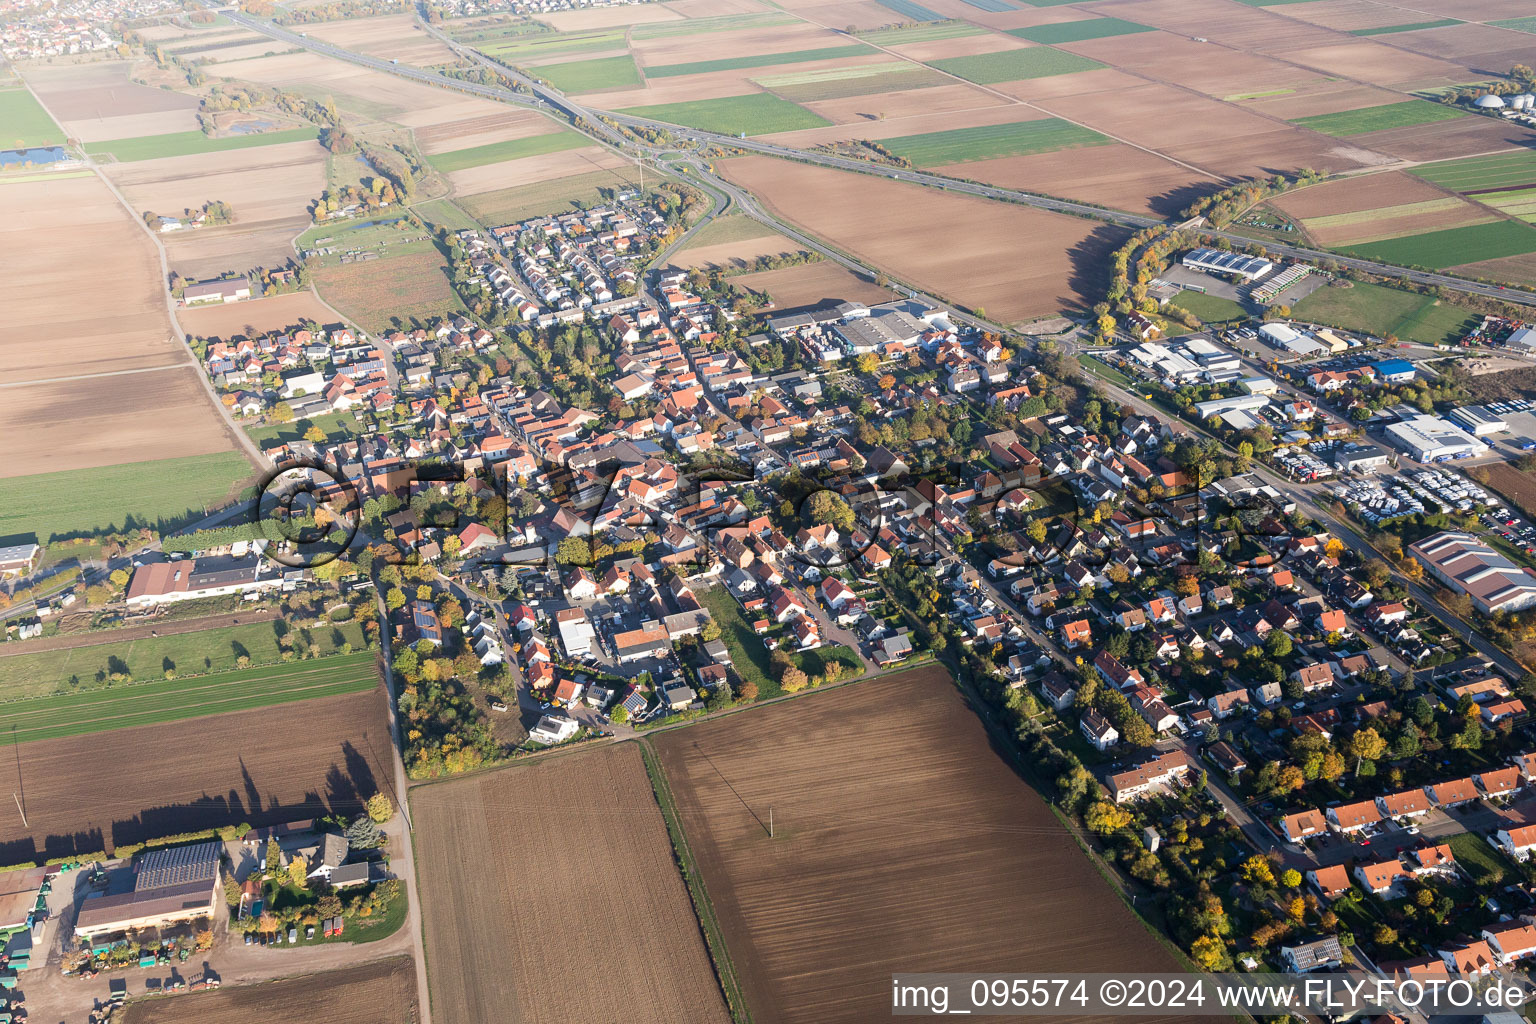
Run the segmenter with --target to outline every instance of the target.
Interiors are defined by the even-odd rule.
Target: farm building
[[[40,867],[16,869],[0,874],[0,939],[11,933],[27,929],[31,925],[48,869]]]
[[[108,894],[88,895],[81,907],[75,929],[76,934],[91,937],[123,931],[162,926],[214,915],[222,906],[222,893],[219,882],[219,866],[223,845],[216,840],[142,853],[128,875],[132,887],[120,892],[117,885],[109,885]]]
[[[1186,267],[1211,273],[1237,275],[1249,281],[1254,281],[1266,275],[1275,267],[1270,260],[1237,253],[1205,248],[1198,248],[1186,254],[1181,263]]]
[[[1455,591],[1467,593],[1479,610],[1490,615],[1499,611],[1515,611],[1536,604],[1536,572],[1520,567],[1472,534],[1448,531],[1427,538],[1411,546],[1409,551],[1431,575]]]
[[[151,563],[139,566],[130,580],[126,594],[126,603],[133,608],[207,597],[256,592],[281,586],[283,572],[265,564],[258,554],[243,557],[210,557]]]
[[[24,575],[31,572],[41,548],[35,543],[0,546],[0,575]]]
[[[232,302],[251,298],[250,282],[243,276],[235,279],[210,281],[187,285],[183,292],[183,305],[190,306]]]
[[[1420,462],[1436,462],[1470,457],[1485,453],[1489,446],[1438,416],[1420,415],[1388,426],[1385,431],[1387,439],[1394,445]]]

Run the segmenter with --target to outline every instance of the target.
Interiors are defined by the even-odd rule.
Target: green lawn
[[[439,199],[420,204],[413,207],[414,212],[434,228],[442,227],[454,231],[478,228],[480,225],[470,216],[448,199]]]
[[[724,134],[749,134],[756,135],[827,126],[831,123],[810,111],[771,94],[751,94],[743,96],[643,106],[625,109],[621,112]]]
[[[1488,24],[1498,27],[1536,34],[1536,16],[1488,22]]]
[[[1294,119],[1292,123],[1338,137],[1345,137],[1395,128],[1431,123],[1470,115],[1454,107],[1418,99]]]
[[[562,92],[577,93],[640,85],[642,80],[631,56],[625,55],[539,66],[528,70],[547,81]]]
[[[928,61],[932,66],[977,84],[988,84],[1045,77],[1103,68],[1104,64],[1063,51],[1045,47],[1033,47],[1022,49],[1001,51],[993,53]]]
[[[111,155],[119,162],[133,162],[164,157],[194,155],[311,140],[318,138],[318,128],[306,127],[263,133],[215,138],[198,131],[181,132],[89,143],[84,148],[93,156]]]
[[[1442,269],[1468,263],[1536,252],[1536,227],[1511,221],[1496,222],[1442,230],[1342,247],[1338,250],[1364,258],[1400,264]]]
[[[65,134],[28,90],[21,88],[0,90],[0,148],[31,148],[61,144],[65,141]]]
[[[1174,304],[1188,311],[1207,323],[1244,319],[1249,315],[1239,303],[1229,299],[1193,291],[1184,291],[1172,300]]]
[[[1089,129],[1055,118],[1047,118],[1032,121],[957,129],[884,139],[880,142],[895,155],[909,159],[917,166],[934,166],[1108,144],[1111,140]]]
[[[1081,365],[1090,372],[1119,386],[1132,389],[1136,387],[1136,383],[1120,371],[1110,366],[1095,356],[1084,354],[1078,356]]]
[[[520,221],[532,217],[572,211],[574,203],[579,201],[595,203],[602,199],[602,190],[635,184],[639,175],[622,175],[616,171],[602,170],[526,185],[516,186],[461,198],[458,202],[467,213],[486,224],[494,226]]]
[[[253,477],[251,465],[239,454],[229,452],[0,479],[0,538],[35,534],[40,543],[53,535],[121,529],[130,521],[135,525],[153,525],[161,521],[177,522],[190,514],[201,515],[205,506],[216,505],[237,493],[236,484]]]
[[[1443,187],[1462,193],[1473,193],[1479,190],[1503,188],[1536,183],[1536,150],[1522,149],[1504,153],[1436,162],[1412,168],[1410,172]]]
[[[428,156],[429,163],[439,171],[447,173],[499,162],[576,148],[591,144],[587,137],[572,131],[561,131],[553,133],[506,141]]]
[[[1042,44],[1058,44],[1155,31],[1152,27],[1113,17],[1098,18],[1008,30],[1008,34]]]
[[[14,701],[0,706],[0,733],[19,742],[66,737],[180,720],[367,690],[377,685],[379,679],[372,651],[347,655],[223,673],[197,678],[129,684],[90,691]]]
[[[647,66],[644,70],[647,79],[663,78],[723,71],[777,66],[869,55],[877,52],[862,44],[752,55],[667,65]]]
[[[1358,36],[1368,36],[1406,32],[1448,27],[1463,24],[1459,20],[1450,18],[1352,30],[1350,34]]]
[[[971,36],[982,34],[985,30],[962,21],[945,21],[932,24],[923,24],[859,32],[858,37],[879,46],[889,46]]]
[[[1451,836],[1446,840],[1462,870],[1469,875],[1474,885],[1480,888],[1491,887],[1503,881],[1511,881],[1519,875],[1509,860],[1499,851],[1490,846],[1485,840],[1476,834],[1463,832]]]
[[[1379,336],[1395,335],[1402,340],[1431,345],[1457,340],[1464,332],[1463,327],[1478,314],[1469,309],[1442,302],[1438,303],[1431,297],[1373,284],[1354,283],[1350,288],[1322,287],[1293,306],[1293,314],[1299,319]]]
[[[30,642],[17,642],[0,647],[0,701],[101,688],[113,672],[124,673],[130,682],[161,680],[169,668],[182,677],[235,670],[237,658],[247,656],[253,666],[279,663],[278,628],[287,629],[281,622],[264,621],[173,635],[114,641],[110,630],[86,636],[92,646],[27,653]],[[345,642],[360,650],[365,643],[360,624],[351,621],[300,631],[295,644],[314,644],[319,655],[335,654]]]
[[[733,668],[744,681],[751,681],[759,687],[759,700],[782,695],[783,691],[771,674],[769,653],[761,638],[755,633],[735,598],[724,587],[711,587],[698,593],[699,598],[721,629],[721,637],[729,651]]]

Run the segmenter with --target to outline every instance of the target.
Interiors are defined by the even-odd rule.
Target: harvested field
[[[1482,467],[1487,474],[1487,484],[1510,500],[1527,516],[1536,515],[1536,478],[1530,474],[1522,472],[1507,462],[1498,461]]]
[[[759,257],[801,251],[803,245],[775,231],[767,225],[742,215],[729,215],[713,221],[701,228],[673,257],[671,262],[682,267],[709,266],[725,268],[742,267]]]
[[[293,255],[292,239],[310,224],[308,205],[325,187],[325,150],[315,141],[303,141],[242,150],[143,161],[108,167],[106,171],[136,209],[179,214],[184,207],[198,207],[211,199],[229,202],[234,214],[234,223],[172,234],[164,239],[172,269],[191,279],[213,276],[227,270],[282,264]]]
[[[169,998],[130,1003],[122,1024],[242,1024],[257,1019],[275,1024],[398,1024],[416,1020],[416,976],[412,959],[406,956],[323,973],[264,984],[225,988],[191,998]]]
[[[0,810],[0,851],[8,862],[99,851],[105,847],[220,825],[278,823],[335,812],[355,813],[364,799],[389,785],[391,746],[383,684],[369,690],[258,709],[26,744],[22,748],[22,783],[29,828],[22,825],[15,804]],[[123,766],[152,763],[154,772],[123,771]]]
[[[247,335],[247,326],[253,327],[258,334],[279,331],[295,326],[306,319],[323,324],[334,322],[336,316],[311,292],[307,290],[237,303],[178,310],[176,314],[185,333],[196,336],[226,339],[236,335]]]
[[[304,26],[309,35],[344,48],[379,57],[399,60],[402,64],[426,65],[456,64],[459,59],[452,49],[430,36],[417,24],[414,14],[398,14],[358,19],[350,19]]]
[[[1376,3],[1371,0],[1318,0],[1298,5],[1286,15],[1328,28],[1344,31],[1366,30],[1399,24],[1414,20],[1414,15],[1410,12]]]
[[[425,325],[431,318],[461,311],[463,307],[449,281],[447,262],[440,252],[434,249],[388,255],[381,259],[324,267],[312,272],[312,282],[325,301],[370,333],[380,333],[397,323]]]
[[[1437,161],[1473,153],[1488,153],[1500,150],[1513,150],[1529,145],[1530,131],[1515,123],[1478,116],[1469,117],[1418,126],[1381,131],[1353,137],[1351,141],[1356,145],[1403,159],[1417,161]]]
[[[171,332],[157,257],[151,240],[95,174],[77,178],[0,183],[0,251],[31,254],[27,260],[11,260],[0,280],[0,302],[9,329],[0,344],[0,378],[8,383],[163,365],[188,359]],[[91,302],[82,302],[68,286],[83,276],[91,282]]]
[[[724,160],[723,173],[761,197],[781,215],[916,286],[973,308],[982,307],[997,322],[1013,322],[1088,304],[1101,269],[1095,264],[1118,231],[1099,231],[1090,223],[1033,209],[944,194],[898,182],[761,157]],[[904,216],[895,220],[880,212],[901,209]],[[952,244],[956,238],[967,239],[964,247]]]
[[[1022,116],[1034,116],[1035,112],[986,96],[970,85],[955,85],[913,94],[924,98],[949,93],[951,89],[964,90],[958,99],[966,105],[953,112],[929,109],[925,104],[909,114],[893,115],[881,102],[883,97],[865,97],[860,104],[865,113],[856,122],[784,134],[778,141],[786,145],[802,147],[855,138],[881,140],[900,137],[1021,123]],[[872,120],[875,110],[883,110],[889,115],[883,119]],[[983,102],[974,102],[971,97],[979,97]]]
[[[1100,204],[1117,209],[1172,217],[1190,205],[1194,198],[1220,190],[1220,184],[1154,154],[1115,142],[1083,153],[1029,155],[967,163],[954,171],[965,178]]]
[[[416,142],[424,154],[432,155],[558,132],[563,128],[552,119],[531,111],[510,111],[420,128],[415,131]]]
[[[590,141],[586,136],[573,132],[556,132],[520,139],[514,139],[435,154],[428,161],[439,171],[449,173],[499,162],[546,154],[590,145]]]
[[[107,139],[197,129],[197,98],[180,93],[141,85],[129,80],[130,62],[116,61],[92,64],[34,66],[27,71],[26,78],[43,103],[71,136],[86,143]]]
[[[876,137],[869,132],[878,131],[888,125],[905,128],[901,121],[907,118],[919,119],[948,115],[951,124],[969,117],[974,110],[1000,107],[1007,101],[982,92],[967,84],[951,82],[926,88],[907,89],[818,101],[795,100],[823,118],[847,126],[848,130],[842,133],[846,137]],[[773,90],[791,99],[804,93],[792,88]]]
[[[879,287],[873,282],[855,275],[835,262],[825,260],[797,266],[737,276],[731,279],[733,284],[757,292],[765,292],[772,298],[777,309],[786,310],[819,305],[828,300],[845,300],[869,303],[890,301],[897,296],[889,289]]]
[[[495,226],[514,222],[537,216],[570,211],[576,201],[600,201],[602,189],[611,189],[637,181],[638,174],[629,175],[613,170],[598,170],[490,191],[464,198],[459,203],[468,214],[485,224]]]
[[[626,6],[617,6],[588,10],[558,11],[540,16],[542,20],[546,21],[562,32],[579,31],[605,27],[679,22],[686,16],[669,8],[663,4],[638,4]]]
[[[894,51],[911,60],[930,62],[945,59],[982,56],[1006,51],[1011,52],[1029,48],[1029,43],[1009,36],[987,33],[962,37],[946,36],[927,40],[907,42],[891,47]]]
[[[1097,61],[1213,97],[1272,92],[1322,84],[1327,80],[1319,73],[1255,53],[1220,50],[1186,37],[1158,31],[1154,34],[1119,35],[1061,44],[1062,48]]]
[[[621,1020],[644,1024],[730,1020],[637,745],[624,742],[411,790],[433,1011],[446,1021],[501,1021],[531,1024]],[[561,913],[520,912],[554,892],[560,893]],[[603,879],[605,869],[620,870],[625,880],[621,899]],[[526,828],[529,820],[540,820],[552,827]],[[573,975],[585,979],[579,986],[566,983]]]
[[[1510,257],[1493,259],[1458,265],[1455,269],[1468,274],[1529,285],[1536,284],[1536,255],[1527,254]]]
[[[666,35],[643,33],[633,39],[632,49],[649,76],[655,67],[681,66],[704,61],[782,57],[786,61],[793,60],[806,51],[853,45],[857,42],[843,35],[799,20],[789,22],[759,23],[745,28],[707,33],[671,34]],[[859,42],[858,52],[872,54],[877,52]]]
[[[1390,36],[1391,43],[1426,55],[1444,58],[1475,70],[1509,67],[1530,57],[1530,41],[1517,31],[1491,26],[1450,22],[1450,28],[1437,25],[1428,29],[1395,33]]]
[[[1456,84],[1467,77],[1466,69],[1452,63],[1429,57],[1415,55],[1373,39],[1362,38],[1355,41],[1295,50],[1268,51],[1281,59],[1329,74],[1375,85],[1409,91],[1440,85]]]
[[[835,690],[739,716],[665,733],[653,739],[754,1021],[868,1022],[889,1013],[889,975],[895,971],[940,971],[963,963],[978,971],[1174,971],[1179,966],[1121,903],[1037,794],[990,751],[987,735],[942,668],[927,668]],[[770,805],[774,812],[774,838],[765,826]]]
[[[1453,226],[1457,215],[1466,223],[1488,216],[1486,212],[1470,204],[1457,201],[1438,188],[1408,173],[1392,171],[1348,178],[1305,188],[1273,200],[1271,204],[1292,218],[1300,221],[1319,244],[1330,245],[1372,237],[1388,237],[1392,226],[1382,225],[1382,233],[1370,234],[1377,226],[1373,221],[1397,217],[1408,218],[1395,225],[1401,233],[1411,233],[1414,213],[1441,217],[1450,212],[1452,222],[1439,226]],[[1443,205],[1448,198],[1454,204],[1449,210]]]
[[[1244,106],[1284,120],[1289,120],[1399,102],[1402,95],[1372,86],[1349,83],[1324,83],[1314,86],[1302,87],[1280,96],[1257,96],[1243,102]]]
[[[534,186],[575,176],[582,176],[595,173],[616,176],[627,170],[639,171],[621,155],[603,147],[584,145],[574,148],[494,163],[453,172],[448,177],[458,197],[465,198],[492,191]],[[584,138],[575,135],[577,142]]]

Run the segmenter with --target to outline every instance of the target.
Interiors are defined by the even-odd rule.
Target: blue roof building
[[[1413,380],[1416,375],[1416,369],[1410,361],[1399,358],[1393,358],[1380,361],[1373,366],[1377,380],[1384,383],[1400,383]]]

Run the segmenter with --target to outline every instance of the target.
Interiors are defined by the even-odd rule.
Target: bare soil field
[[[727,97],[764,92],[750,80],[766,73],[761,67],[663,78],[648,81],[645,86],[621,90],[603,90],[599,94],[602,109],[623,109],[629,107]],[[825,66],[846,66],[850,61],[845,58],[838,61],[820,62],[804,65],[795,65],[796,69],[813,69]]]
[[[870,303],[890,301],[895,297],[892,291],[854,274],[835,262],[824,260],[819,262],[732,277],[733,284],[758,292],[768,292],[777,310],[786,310],[822,304],[827,300],[846,300]]]
[[[1369,0],[1316,0],[1308,3],[1292,5],[1295,9],[1284,13],[1288,16],[1328,28],[1346,32],[1354,30],[1396,25],[1415,20],[1431,20],[1407,17],[1401,8],[1385,5]]]
[[[889,24],[892,19],[892,10],[871,0],[854,0],[854,2],[831,3],[817,6],[813,13],[816,18],[826,24],[841,27],[852,26],[857,30],[873,29]],[[751,10],[762,10],[749,0],[743,6]],[[679,9],[681,5],[672,3],[673,9]]]
[[[760,237],[686,248],[675,254],[670,261],[681,267],[716,267],[728,269],[747,266],[758,257],[796,252],[804,249],[799,243],[775,232]]]
[[[1225,50],[1166,32],[1133,34],[1064,44],[1060,48],[1097,60],[1110,66],[1129,70],[1218,99],[1233,95],[1307,86],[1326,82],[1325,75],[1256,53]]]
[[[882,120],[865,119],[859,122],[774,134],[774,141],[791,146],[802,147],[855,138],[876,140],[924,133],[1037,120],[1047,116],[1020,104],[1008,104],[967,87],[955,87],[963,89],[967,95],[981,100],[957,111],[932,111],[922,108],[908,115],[888,116]],[[883,110],[881,95],[855,98],[863,107],[873,113]],[[926,95],[942,91],[949,87],[915,90]]]
[[[758,0],[675,0],[661,6],[689,19],[741,14],[760,14],[770,9]],[[787,8],[795,8],[796,4],[783,4]]]
[[[1462,118],[1368,133],[1350,137],[1351,143],[1402,159],[1417,161],[1432,161],[1474,154],[1482,154],[1528,146],[1530,137],[1529,130],[1513,123],[1486,117],[1471,116]]]
[[[307,290],[230,304],[178,310],[176,314],[184,331],[189,335],[226,339],[234,335],[247,335],[247,325],[259,333],[278,331],[295,326],[306,318],[322,324],[336,321],[335,314],[316,298],[312,292]]]
[[[1430,30],[1396,33],[1390,36],[1391,43],[1430,56],[1444,58],[1466,66],[1480,66],[1486,69],[1496,67],[1505,68],[1520,60],[1515,54],[1522,51],[1528,57],[1530,53],[1529,33],[1477,24],[1463,24]],[[1515,58],[1501,65],[1480,63],[1487,54],[1502,59]]]
[[[1093,14],[1119,17],[1188,37],[1199,36],[1236,49],[1271,54],[1290,48],[1335,44],[1341,40],[1338,34],[1277,13],[1279,9],[1240,5],[1229,0],[1113,0],[1093,6]]]
[[[159,261],[150,238],[97,177],[0,183],[0,252],[29,254],[27,259],[10,259],[0,279],[0,308],[4,309],[7,329],[0,341],[0,379],[10,383],[175,363],[187,358],[172,334],[162,290]],[[17,445],[6,460],[22,457]],[[13,427],[25,421],[6,419]]]
[[[26,384],[5,389],[4,433],[7,439],[7,456],[0,465],[0,478],[230,451],[236,446],[198,379],[201,370],[189,362],[185,367],[82,380]]]
[[[1453,269],[1472,275],[1529,284],[1536,284],[1536,253],[1477,262],[1463,265]]]
[[[1446,198],[1448,194],[1421,178],[1398,170],[1354,177],[1312,186],[1282,196],[1270,203],[1296,219],[1307,219],[1368,211],[1381,208]]]
[[[1429,57],[1416,55],[1389,45],[1365,39],[1323,46],[1275,52],[1283,59],[1333,75],[1371,84],[1408,91],[1441,84],[1448,85],[1463,81],[1467,76],[1466,69],[1455,64]]]
[[[457,196],[471,196],[490,191],[538,183],[569,176],[600,171],[614,171],[633,168],[633,164],[620,155],[602,147],[593,145],[495,163],[453,172],[447,176]]]
[[[1511,500],[1526,515],[1536,515],[1536,478],[1520,471],[1508,463],[1500,461],[1483,467],[1488,477],[1487,481],[1490,486]]]
[[[282,42],[263,36],[259,36],[247,44],[199,50],[185,55],[189,59],[217,64],[278,55],[293,49]]]
[[[1031,47],[1035,45],[1017,37],[992,33],[902,44],[889,48],[911,59],[925,62],[956,57],[970,56]]]
[[[1037,100],[1061,96],[1117,95],[1123,91],[1146,86],[1146,80],[1112,68],[1105,68],[1064,75],[1052,76],[993,84],[990,88],[1007,95],[1030,102]]]
[[[48,857],[100,851],[106,847],[220,825],[247,823],[255,826],[356,810],[365,798],[391,785],[391,743],[383,684],[372,690],[219,715],[22,744],[18,749],[28,826],[23,826],[14,802],[0,810],[0,852],[9,864],[41,855]]]
[[[958,126],[974,110],[997,107],[1006,102],[998,97],[981,91],[968,84],[957,83],[926,88],[893,91],[829,100],[801,102],[802,106],[837,124],[846,124],[860,131],[856,137],[873,138],[877,136],[863,133],[868,129],[893,123],[901,123],[903,119],[921,115],[949,115],[948,125]]]
[[[1417,0],[1411,5],[1414,11],[1441,17],[1453,17],[1473,21],[1491,21],[1527,16],[1531,13],[1529,4],[1524,0]]]
[[[757,57],[777,53],[849,45],[851,41],[844,36],[803,22],[794,22],[739,30],[657,36],[632,40],[631,49],[643,66],[671,65],[745,57]]]
[[[1399,102],[1403,99],[1401,94],[1373,86],[1351,83],[1328,83],[1314,87],[1302,87],[1289,94],[1276,96],[1256,96],[1247,100],[1234,100],[1254,110],[1283,120],[1348,111]]]
[[[659,4],[637,4],[628,6],[616,6],[589,10],[559,11],[541,15],[540,19],[552,25],[559,31],[568,32],[607,27],[681,21],[686,16],[667,8],[671,5]],[[716,13],[733,13],[728,11],[720,11]]]
[[[435,39],[418,26],[414,14],[398,14],[362,19],[348,19],[306,27],[310,35],[344,48],[387,59],[396,59],[403,63],[422,65],[455,64],[459,59],[452,49]]]
[[[1096,203],[1123,210],[1171,216],[1188,207],[1198,197],[1220,189],[1217,182],[1143,150],[1117,143],[1095,148],[1090,155],[1081,152],[1047,153],[970,162],[949,170],[970,179]]]
[[[433,1011],[445,1021],[529,1024],[622,1020],[643,1024],[728,1021],[727,1012],[637,745],[626,742],[411,790]]]
[[[402,1024],[416,1020],[415,970],[411,957],[395,958],[308,976],[262,984],[225,988],[193,997],[179,996],[130,1004],[123,1018],[124,1024],[244,1024],[254,1019],[273,1024]]]
[[[1042,800],[989,747],[988,736],[943,669],[934,667],[850,686],[727,719],[664,733],[654,741],[755,1021],[866,1022],[889,1013],[889,977],[893,971],[943,971],[962,963],[979,972],[1172,971],[1179,967],[1113,893]],[[774,835],[765,826],[772,806]]]
[[[130,64],[124,60],[109,63],[31,67],[24,75],[50,113],[60,122],[70,136],[88,142],[197,129],[197,98],[181,93],[140,85],[129,80]]]
[[[427,154],[437,154],[551,133],[559,130],[560,126],[551,119],[531,111],[508,110],[501,113],[482,116],[420,128],[414,133],[421,151]]]
[[[1020,206],[1010,206],[935,192],[916,186],[763,157],[749,157],[722,162],[723,173],[759,196],[779,214],[917,286],[974,308],[982,307],[997,322],[1013,322],[1089,303],[1102,269],[1096,266],[1115,231],[1099,232],[1091,223]],[[901,210],[901,217],[888,216],[891,210]]]
[[[277,265],[293,255],[292,239],[311,223],[306,207],[325,187],[325,150],[315,141],[303,141],[239,150],[158,159],[108,166],[105,170],[136,209],[174,214],[211,200],[223,200],[231,205],[235,220],[230,224],[171,234],[163,239],[173,269],[192,279],[258,265]]]

